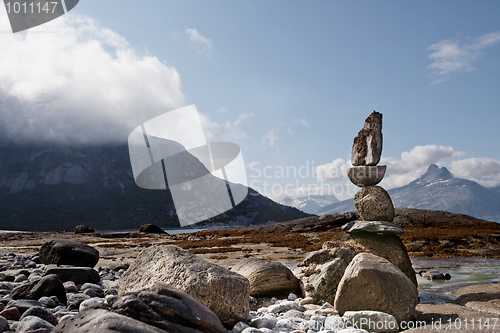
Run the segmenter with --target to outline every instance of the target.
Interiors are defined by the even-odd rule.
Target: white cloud
[[[459,158],[465,155],[465,152],[457,151],[452,147],[433,145],[427,145],[423,146],[416,146],[408,152],[403,152],[399,158],[389,157],[383,157],[379,165],[387,165],[387,169],[386,174],[381,184],[384,188],[389,189],[406,185],[407,184],[424,174],[429,165],[438,163],[442,161]],[[317,181],[340,181],[347,179],[347,169],[351,167],[351,163],[340,158],[323,165],[316,166],[316,175]]]
[[[197,43],[204,47],[209,49],[213,48],[213,43],[212,41],[201,34],[194,28],[186,28],[185,31],[186,35],[188,36],[189,40],[195,43]]]
[[[218,140],[229,141],[233,139],[237,139],[241,138],[246,137],[246,133],[240,126],[244,121],[253,117],[255,113],[249,112],[251,113],[244,113],[239,115],[235,121],[228,120],[218,121],[213,120],[208,114],[200,113],[199,114],[203,129],[204,129],[205,135],[208,141]],[[225,107],[223,113],[225,113],[228,111]],[[215,113],[221,113],[219,108]]]
[[[347,177],[347,169],[352,166],[350,161],[346,161],[341,158],[338,158],[332,162],[317,166],[315,169],[316,175],[316,179],[319,181],[325,180],[326,181],[335,179],[339,179]]]
[[[276,140],[280,139],[279,138],[275,133],[275,129],[270,129],[272,130],[268,130],[264,136],[262,138],[262,142],[267,145],[271,147],[273,147]]]
[[[75,143],[98,143],[110,141],[125,141],[130,131],[148,119],[183,105],[184,101],[179,74],[174,67],[168,66],[154,56],[142,55],[132,49],[124,38],[90,18],[73,14],[63,16],[40,27],[44,31],[53,31],[53,33],[40,33],[34,28],[25,33],[11,34],[2,34],[0,40],[0,134],[3,139],[70,142]],[[0,10],[0,21],[8,20],[5,12]]]
[[[253,117],[254,115],[254,113],[252,112],[248,113],[245,113],[241,114],[238,118],[233,124],[233,126],[238,126],[241,122],[245,120]]]
[[[308,128],[310,124],[309,123],[306,119],[305,115],[304,118],[300,119],[294,119],[294,122],[296,122],[302,125],[307,128]]]
[[[489,158],[470,158],[455,161],[451,161],[450,171],[454,174],[455,177],[468,179],[476,182],[486,187],[500,186],[500,161]]]
[[[451,75],[474,70],[473,61],[480,57],[483,50],[488,47],[500,42],[500,31],[483,35],[474,39],[465,41],[455,40],[443,40],[430,46],[431,53],[428,56],[432,63],[427,67],[431,70],[431,74],[434,78],[434,84],[445,80]]]
[[[399,159],[392,157],[382,158],[381,163],[387,165],[387,170],[384,179],[380,184],[387,189],[403,186],[409,183],[424,174],[430,164],[437,164],[444,160],[456,159],[465,155],[465,153],[461,151],[457,151],[452,147],[448,146],[428,145],[423,146],[416,146],[408,152],[403,152]]]

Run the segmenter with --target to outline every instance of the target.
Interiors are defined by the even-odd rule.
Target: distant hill
[[[294,199],[289,197],[287,197],[280,201],[280,203],[287,206],[294,207],[302,211],[310,214],[314,214],[321,209],[326,206],[339,202],[339,200],[333,195],[311,195],[309,196],[298,197]]]
[[[500,217],[500,193],[499,188],[486,188],[475,182],[454,177],[445,167],[440,168],[432,163],[424,175],[407,185],[387,191],[391,196],[395,207],[413,208],[444,211],[459,214],[464,214],[483,219],[497,221]],[[353,199],[349,199],[325,207],[316,213],[323,215],[346,211],[355,210]]]
[[[8,145],[0,146],[0,230],[64,231],[71,230],[77,225],[86,224],[97,230],[138,229],[141,224],[153,223],[163,227],[180,227],[169,191],[161,190],[145,190],[135,185],[131,169],[127,144],[98,146],[62,146],[54,145],[36,146]],[[293,208],[280,205],[249,188],[249,196],[234,209],[201,223],[205,225],[231,226],[244,225],[255,225],[306,217],[310,215]],[[189,161],[191,171],[198,169],[199,160]]]

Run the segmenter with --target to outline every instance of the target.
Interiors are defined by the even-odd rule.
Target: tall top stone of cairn
[[[382,133],[382,114],[375,111],[365,120],[363,129],[359,131],[358,135],[354,140],[351,156],[351,162],[353,166],[376,166],[379,162],[381,157],[383,140]]]
[[[369,232],[398,234],[404,232],[401,228],[392,222],[394,218],[394,207],[391,199],[388,193],[381,187],[376,185],[383,179],[386,169],[386,165],[378,165],[381,159],[382,147],[382,114],[375,111],[365,120],[363,129],[359,131],[358,136],[354,139],[354,143],[352,148],[351,161],[353,167],[347,170],[348,177],[355,185],[363,188],[354,196],[354,203],[362,221],[356,221],[345,226],[344,230],[350,233],[360,231]]]

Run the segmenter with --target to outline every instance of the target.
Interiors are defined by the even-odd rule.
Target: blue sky
[[[500,185],[500,154],[497,128],[500,118],[500,3],[496,1],[267,1],[168,1],[82,0],[69,14],[27,32],[11,34],[2,7],[0,13],[0,103],[2,118],[0,128],[6,137],[10,136],[77,142],[125,141],[129,131],[151,117],[184,105],[197,104],[208,139],[233,142],[240,145],[246,163],[249,185],[275,198],[309,193],[320,186],[323,194],[333,187],[341,199],[354,194],[344,173],[349,164],[352,141],[373,109],[384,114],[383,132],[384,136],[383,163],[389,166],[383,186],[389,188],[404,185],[422,174],[430,163],[446,166],[458,177],[471,179],[489,187]],[[307,186],[302,192],[295,191],[296,187]],[[275,189],[264,188],[264,180]]]

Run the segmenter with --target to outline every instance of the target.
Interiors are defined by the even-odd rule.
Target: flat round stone
[[[342,230],[347,233],[359,232],[360,231],[375,233],[392,234],[401,234],[405,231],[398,225],[391,222],[383,221],[361,221],[359,220],[357,221],[350,222],[342,226]]]
[[[352,167],[347,170],[347,174],[352,183],[360,187],[369,186],[373,186],[379,183],[383,178],[385,174],[386,170],[386,165],[381,165],[377,166],[356,166]]]

